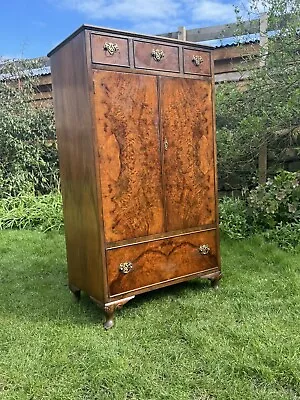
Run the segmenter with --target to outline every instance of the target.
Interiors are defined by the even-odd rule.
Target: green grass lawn
[[[84,294],[79,304],[74,303],[67,287],[67,279],[64,240],[62,235],[23,231],[1,231],[0,236],[1,277],[0,306],[0,399],[53,399],[92,400],[96,399],[139,400],[174,399],[178,400],[249,399],[275,400],[280,399],[300,399],[300,253],[288,254],[257,238],[243,241],[222,240],[222,262],[224,277],[219,291],[212,291],[207,281],[197,280],[138,296],[117,313],[115,328],[106,332],[102,327],[103,314]]]

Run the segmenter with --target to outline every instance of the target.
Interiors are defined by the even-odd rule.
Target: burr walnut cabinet
[[[208,278],[216,287],[221,276],[217,206],[216,157],[214,109],[214,90],[211,49],[194,43],[124,32],[84,25],[50,52],[63,201],[68,265],[69,287],[78,300],[82,289],[104,310],[106,315],[105,328],[113,326],[113,312],[138,294],[199,277]]]

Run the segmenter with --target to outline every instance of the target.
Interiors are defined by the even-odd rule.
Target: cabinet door
[[[206,81],[178,78],[162,77],[160,81],[161,115],[161,121],[162,139],[164,143],[163,168],[163,177],[165,190],[166,226],[168,231],[197,227],[215,222],[215,191],[214,148],[212,102],[211,83]]]
[[[158,104],[157,81],[156,77],[109,71],[94,71],[94,100],[101,186],[102,208],[106,241],[111,242],[159,233],[163,231],[164,222],[162,186],[161,179],[161,157],[158,127]]]

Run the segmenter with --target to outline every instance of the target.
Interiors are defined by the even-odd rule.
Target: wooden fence
[[[262,13],[260,18],[246,21],[240,24],[236,23],[191,29],[187,30],[184,26],[179,27],[177,31],[173,32],[159,34],[158,36],[173,38],[195,42],[204,42],[214,40],[219,40],[221,46],[222,40],[230,38],[236,37],[237,33],[241,36],[244,35],[254,35],[254,40],[258,42],[257,46],[253,46],[253,42],[250,46],[246,44],[243,49],[241,48],[235,52],[234,58],[239,56],[241,59],[249,54],[260,54],[260,47],[267,48],[267,42],[268,18],[267,13]],[[242,72],[234,70],[232,71],[228,70],[225,74],[220,74],[215,70],[215,79],[216,83],[227,81],[240,81],[249,78],[249,71],[246,70]],[[216,60],[220,59],[219,55],[225,47],[220,46],[214,50],[215,64],[216,67]],[[227,51],[229,59],[232,52]],[[274,27],[269,27],[269,29],[274,29]]]
[[[241,25],[236,23],[199,28],[192,29],[188,30],[184,27],[179,27],[178,31],[166,33],[159,34],[158,36],[172,38],[194,42],[204,42],[210,40],[214,40],[235,37],[237,32],[241,35],[255,34],[260,32],[262,26],[265,22],[267,15],[266,13],[261,14],[260,18],[245,22]]]

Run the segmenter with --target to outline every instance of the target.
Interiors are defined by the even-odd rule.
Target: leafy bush
[[[290,250],[296,248],[300,243],[300,173],[293,173],[286,171],[282,171],[273,178],[275,179],[269,179],[266,184],[257,186],[256,188],[250,191],[245,199],[226,197],[221,199],[219,208],[220,212],[220,228],[229,237],[235,239],[241,239],[255,233],[262,233],[266,240],[274,242],[280,247],[286,250]]]
[[[241,239],[246,237],[249,235],[251,227],[249,223],[248,211],[245,201],[239,198],[224,197],[220,200],[219,209],[220,225],[220,229],[228,236],[233,239]]]
[[[34,194],[28,194],[0,199],[0,229],[37,229],[44,232],[49,231],[62,231],[63,225],[62,200],[59,192],[45,195],[38,196],[34,196]]]
[[[39,67],[38,62],[23,60],[7,61],[0,64],[0,157],[1,161],[0,168],[0,198],[12,195],[17,195],[24,193],[46,194],[58,188],[58,159],[56,145],[53,108],[37,106],[34,99],[37,81],[32,72],[34,68]]]
[[[297,246],[300,246],[300,222],[296,223],[289,223],[283,224],[281,221],[274,229],[266,231],[263,236],[269,241],[275,243],[280,247],[284,249],[289,251],[293,251]]]
[[[253,216],[254,224],[263,228],[273,228],[281,223],[292,223],[300,220],[300,173],[298,172],[294,173],[286,171],[282,171],[273,178],[275,179],[268,179],[267,183],[263,185],[259,185],[254,189],[249,192],[248,203]]]
[[[266,145],[272,158],[272,169],[276,171],[282,167],[282,158],[289,147],[299,148],[300,138],[299,132],[300,94],[299,83],[300,79],[299,56],[299,32],[300,4],[299,0],[291,0],[287,1],[275,0],[260,1],[252,0],[236,8],[238,27],[235,38],[243,54],[243,42],[247,37],[251,38],[251,32],[245,35],[247,26],[252,27],[252,23],[242,24],[257,18],[263,10],[268,12],[268,27],[272,33],[268,38],[268,51],[262,46],[258,55],[254,51],[244,52],[243,62],[240,68],[241,78],[246,72],[250,74],[250,78],[239,85],[231,82],[218,85],[216,92],[216,106],[219,173],[220,180],[224,187],[239,188],[243,186],[252,187],[252,179],[256,173],[260,149]],[[248,8],[249,14],[244,12]],[[281,29],[271,28],[277,26]]]

